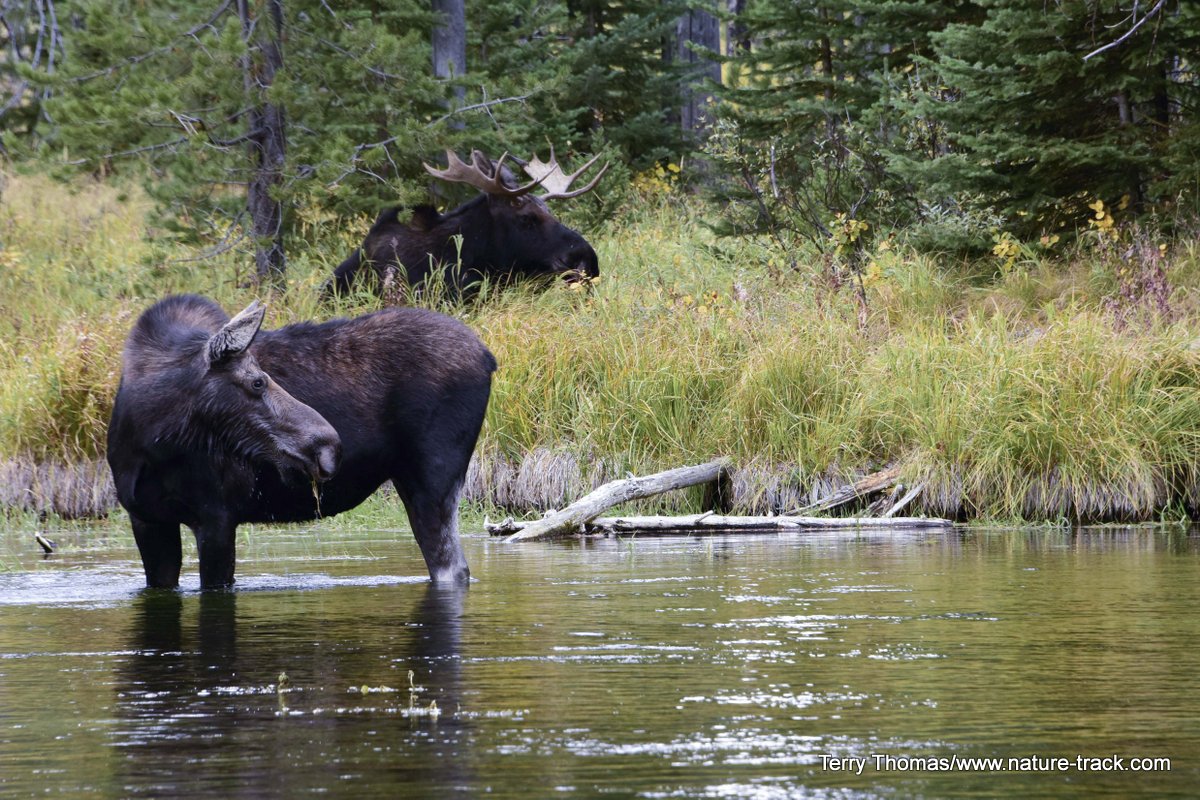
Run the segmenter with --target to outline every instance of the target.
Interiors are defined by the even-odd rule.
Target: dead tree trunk
[[[713,4],[712,11],[697,7],[690,10],[676,21],[676,62],[687,67],[682,78],[680,121],[684,134],[698,139],[702,137],[711,123],[710,108],[713,93],[707,83],[721,84],[721,64],[703,51],[720,54],[720,28]]]
[[[466,70],[466,39],[465,0],[432,0],[432,9],[438,20],[432,31],[432,55],[434,74],[437,78],[447,81],[462,77]],[[460,85],[453,88],[454,100],[450,112],[462,105],[465,97],[465,89]],[[457,127],[463,126],[459,120],[454,123]]]
[[[748,0],[727,0],[727,12],[729,20],[727,24],[727,33],[726,56],[733,57],[749,54],[752,44],[748,29],[742,17],[748,4]]]
[[[244,91],[251,110],[247,115],[247,139],[254,170],[247,189],[247,205],[254,244],[257,281],[279,280],[285,272],[286,263],[282,240],[283,232],[282,206],[276,191],[282,183],[286,152],[285,116],[283,108],[267,99],[277,71],[282,68],[283,0],[264,0],[252,9],[250,0],[239,0],[238,7],[246,50],[243,60]]]

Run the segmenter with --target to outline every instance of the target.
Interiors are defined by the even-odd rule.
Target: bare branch
[[[1118,46],[1127,40],[1147,21],[1158,14],[1165,5],[1167,0],[1158,0],[1157,4],[1146,14],[1132,25],[1129,30],[1117,39],[1085,55],[1082,59],[1085,61],[1101,53]]]
[[[532,93],[524,95],[502,98],[487,101],[461,107],[451,111],[429,123],[426,127],[432,127],[460,113],[477,110],[485,109],[489,109],[493,106],[511,102],[523,102],[533,95]]]
[[[222,240],[209,249],[195,256],[172,259],[167,263],[178,264],[207,260],[232,250],[248,238],[248,234],[242,221],[245,216],[245,212],[241,212],[231,221]]]
[[[184,136],[164,142],[116,152],[111,152],[101,156],[73,160],[65,162],[67,165],[74,166],[84,165],[90,162],[105,160],[175,147],[186,142],[188,137]]]
[[[335,186],[349,175],[357,171],[364,171],[358,166],[361,155],[366,151],[378,147],[387,147],[405,135],[398,135],[376,142],[357,145],[352,152],[349,162],[349,166],[335,178],[327,183],[327,187],[331,188]],[[532,94],[501,98],[462,107],[448,113],[428,123],[425,127],[433,127],[458,113],[486,108],[508,102],[522,102],[528,99]],[[368,173],[375,177],[380,177],[372,173]]]

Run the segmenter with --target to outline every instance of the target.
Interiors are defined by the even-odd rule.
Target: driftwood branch
[[[586,523],[587,533],[682,533],[702,531],[733,531],[756,532],[814,530],[867,530],[916,528],[931,529],[949,529],[954,523],[944,519],[901,517],[830,518],[799,516],[726,516],[708,513],[684,516],[655,516],[597,517]],[[487,525],[488,532],[494,535],[509,535],[509,541],[516,539],[536,522],[515,522],[510,519],[500,523]]]
[[[891,495],[879,503],[881,516],[846,518],[807,517],[801,513],[779,516],[728,516],[730,475],[727,461],[715,461],[707,464],[679,468],[643,477],[633,477],[608,483],[560,511],[551,511],[544,519],[524,522],[507,519],[500,523],[485,522],[485,528],[492,536],[506,536],[506,543],[574,534],[661,533],[682,533],[702,531],[742,531],[857,530],[917,528],[949,529],[953,524],[945,519],[895,516],[922,492],[924,483],[908,491],[896,482],[900,470],[894,467],[870,475],[833,493],[808,509],[828,509],[865,495],[892,488]],[[627,501],[656,495],[667,491],[702,484],[707,485],[705,504],[721,510],[683,516],[599,516],[605,511]]]
[[[605,484],[562,510],[552,512],[542,519],[522,524],[520,529],[504,540],[510,542],[540,539],[576,533],[586,524],[607,510],[622,503],[700,484],[719,483],[723,480],[728,481],[728,461],[718,460],[706,464],[683,467],[641,477],[634,477]]]
[[[924,490],[926,483],[922,482],[913,488],[903,496],[900,500],[896,502],[886,511],[881,516],[885,518],[889,518],[894,517],[907,506]]]
[[[813,511],[826,511],[888,488],[897,481],[899,474],[899,466],[894,466],[866,476],[852,484],[840,488],[813,504],[797,509],[793,514],[802,514]]]

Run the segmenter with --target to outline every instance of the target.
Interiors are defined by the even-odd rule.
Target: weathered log
[[[586,523],[586,533],[682,533],[700,531],[743,531],[747,532],[821,530],[869,530],[919,528],[949,529],[954,525],[949,520],[934,518],[869,517],[863,518],[832,518],[797,516],[724,516],[709,512],[701,514],[680,516],[597,517]],[[515,522],[510,518],[501,523],[488,525],[489,533],[498,534],[520,531],[537,522]]]
[[[951,528],[954,524],[948,520],[936,518],[881,518],[877,517],[835,518],[796,516],[724,516],[709,513],[690,517],[626,517],[598,518],[592,521],[588,528],[609,530],[616,532],[646,531],[683,532],[694,530],[737,530],[760,531],[828,530],[885,529],[908,528]]]
[[[519,530],[506,538],[505,542],[525,541],[575,533],[584,525],[612,507],[628,501],[653,496],[672,490],[721,481],[728,470],[728,462],[724,459],[703,464],[683,467],[641,477],[634,477],[607,483],[563,509],[549,513],[542,519],[523,524]]]
[[[896,483],[891,487],[891,491],[885,495],[882,494],[876,499],[868,505],[863,516],[872,517],[880,517],[887,516],[886,511],[893,507],[905,491],[905,486],[901,483]]]
[[[881,516],[885,518],[890,518],[894,517],[917,497],[923,490],[926,484],[925,482],[921,482],[907,493]]]
[[[875,473],[870,474],[851,484],[841,487],[813,504],[797,509],[793,514],[801,514],[812,511],[825,511],[885,489],[893,484],[899,476],[899,466],[893,466]]]

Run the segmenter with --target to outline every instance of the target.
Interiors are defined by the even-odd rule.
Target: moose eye
[[[258,376],[253,379],[250,385],[252,390],[256,392],[263,392],[267,386],[267,379],[263,376]]]

